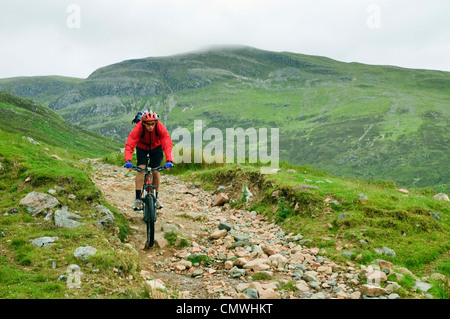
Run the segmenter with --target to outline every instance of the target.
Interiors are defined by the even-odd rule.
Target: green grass
[[[2,290],[0,290],[0,298],[19,299],[27,299],[31,298],[42,299],[47,299],[60,298],[66,289],[64,281],[58,281],[58,276],[56,272],[51,273],[48,269],[46,272],[40,271],[25,271],[11,263],[4,256],[0,256],[0,281],[2,284]]]
[[[48,108],[38,105],[34,101],[19,98],[11,95],[4,91],[0,90],[0,125],[2,132],[17,134],[21,136],[29,137],[44,144],[49,150],[46,152],[52,152],[54,147],[61,149],[64,153],[68,152],[77,159],[90,156],[100,156],[111,152],[118,151],[121,145],[107,138],[79,126],[74,125],[64,120],[58,115]]]
[[[52,147],[52,152],[46,151],[47,145],[43,144],[36,145],[32,144],[27,140],[16,134],[6,133],[0,129],[0,159],[2,163],[3,169],[0,173],[2,180],[0,183],[0,199],[1,197],[0,209],[4,209],[8,207],[18,207],[18,199],[24,196],[29,192],[33,190],[43,192],[47,192],[48,190],[57,186],[61,188],[60,195],[66,195],[65,198],[61,198],[62,203],[72,208],[75,205],[66,197],[70,194],[74,194],[80,200],[85,200],[87,203],[99,198],[99,195],[89,178],[89,167],[72,156],[69,156],[64,150]],[[52,158],[51,155],[56,155],[63,160]]]
[[[0,227],[6,235],[0,239],[0,246],[4,254],[0,259],[0,280],[1,284],[0,297],[7,299],[15,299],[19,298],[30,299],[47,299],[76,298],[86,298],[91,292],[89,288],[93,282],[103,282],[106,278],[110,278],[103,298],[107,298],[108,294],[119,287],[121,279],[131,274],[137,278],[141,266],[137,254],[126,247],[106,233],[99,230],[93,221],[89,221],[85,213],[81,213],[87,226],[74,229],[55,228],[51,222],[43,221],[43,217],[32,217],[26,212],[20,211],[14,215],[0,216]],[[83,272],[81,288],[77,290],[70,289],[66,284],[66,278],[58,280],[61,275],[67,275],[69,264],[78,264]],[[97,253],[85,261],[75,259],[73,253],[77,247],[89,245],[98,249]],[[54,245],[50,247],[37,247],[29,243],[31,239],[38,238],[43,236],[58,237]],[[140,285],[136,284],[135,290]]]
[[[189,242],[189,241],[182,237],[182,235],[175,232],[168,232],[164,234],[164,238],[168,241],[170,246],[175,247],[187,247],[192,245]]]
[[[97,157],[114,158],[118,149],[115,143],[96,134],[80,129],[56,116],[53,120],[46,115],[53,115],[49,109],[33,105],[30,101],[16,98],[6,94],[0,94],[1,121],[0,140],[0,248],[2,252],[0,259],[0,298],[9,299],[117,298],[142,298],[143,285],[140,281],[140,260],[136,252],[124,243],[130,231],[128,221],[124,215],[108,204],[102,194],[91,181],[90,176],[92,169],[88,163],[81,159]],[[51,189],[57,190],[54,195],[62,206],[68,206],[68,210],[81,216],[84,225],[73,229],[56,228],[53,221],[44,219],[48,212],[33,216],[18,202],[31,191],[46,193]],[[116,235],[99,229],[96,219],[101,218],[94,207],[98,205],[103,205],[109,208],[115,217],[115,223],[120,232]],[[67,286],[67,278],[59,276],[68,275],[68,267],[71,263],[79,265],[83,274],[80,288],[71,288]],[[76,248],[87,245],[94,247],[99,250],[86,261],[78,260],[73,255]],[[30,240],[44,236],[59,237],[52,247],[37,247],[31,244]],[[8,122],[8,116],[14,114],[15,118],[27,118],[32,111],[36,114],[31,121]],[[38,144],[31,143],[25,136],[32,137]],[[21,130],[20,125],[28,128]],[[52,212],[60,208],[55,206]],[[129,275],[135,279],[129,280]],[[68,197],[75,194],[75,198]]]
[[[189,255],[186,259],[194,264],[199,263],[207,264],[211,264],[212,262],[212,261],[207,255],[199,254],[191,254],[193,255]]]

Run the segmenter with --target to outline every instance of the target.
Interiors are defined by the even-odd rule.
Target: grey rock
[[[439,193],[436,195],[432,197],[435,199],[449,201],[450,201],[448,195],[447,195],[444,193]]]
[[[396,257],[396,255],[395,251],[387,247],[382,247],[383,253],[387,255],[392,257]]]
[[[97,249],[88,245],[83,247],[78,247],[74,252],[74,254],[73,254],[76,259],[87,260],[90,256],[94,255],[97,251]]]
[[[248,199],[253,196],[253,195],[249,189],[248,188],[246,184],[244,184],[242,190],[242,196],[246,203],[247,201],[248,203]]]
[[[191,275],[191,277],[201,277],[203,276],[203,272],[205,272],[201,269],[196,269],[198,270],[193,271]]]
[[[418,289],[423,292],[427,292],[432,286],[431,284],[419,281],[416,281],[415,286],[414,285],[413,289]]]
[[[52,221],[53,211],[50,210],[46,215],[44,218],[44,221],[50,222]]]
[[[169,233],[173,232],[174,233],[179,233],[179,229],[176,225],[169,223],[165,223],[161,228],[161,230],[165,233]]]
[[[115,225],[115,218],[113,213],[106,207],[102,205],[98,205],[95,207],[97,211],[105,216],[100,217],[102,218],[97,219],[97,222],[101,230],[109,229],[114,227]]]
[[[299,234],[298,235],[292,236],[285,236],[285,240],[288,242],[294,242],[299,241],[303,239],[303,236]]]
[[[245,289],[244,294],[247,296],[252,299],[257,299],[259,298],[259,294],[256,289],[251,288],[246,290]]]
[[[239,241],[245,241],[249,240],[249,236],[245,235],[235,235],[234,238],[234,240],[238,242]]]
[[[227,222],[220,222],[218,226],[219,229],[221,230],[225,229],[226,231],[230,231],[232,229],[231,225]]]
[[[238,278],[246,275],[246,271],[245,269],[241,269],[236,266],[233,266],[229,271],[229,275],[233,278]]]
[[[374,251],[379,254],[383,254],[383,250],[379,248],[374,248]]]
[[[218,252],[216,255],[216,259],[221,260],[219,261],[223,261],[227,260],[227,255],[221,252]]]
[[[388,294],[388,299],[400,299],[400,297],[397,293],[393,293],[389,295]]]
[[[438,213],[432,212],[431,211],[431,215],[434,219],[439,220],[441,219],[441,217]]]
[[[217,188],[216,192],[220,192],[225,190],[227,188],[225,186],[221,185]]]
[[[60,204],[58,200],[54,197],[50,195],[33,191],[33,192],[28,193],[25,197],[20,200],[20,205],[25,207],[29,213],[35,216],[41,212],[55,207]]]
[[[34,138],[23,136],[23,138],[27,139],[30,143],[36,145],[38,145],[41,144],[33,139]]]
[[[69,212],[67,206],[65,206],[60,210],[55,211],[54,218],[55,226],[65,228],[74,228],[79,226],[84,225],[84,224],[75,220],[75,219],[79,219],[83,217],[76,214],[72,213]]]
[[[257,245],[252,245],[251,248],[251,253],[265,254],[264,253],[264,252],[261,246]]]
[[[248,240],[244,240],[246,241],[238,241],[234,243],[234,247],[239,247],[250,246],[253,244]]]
[[[367,196],[363,194],[359,194],[358,197],[360,200],[368,200],[368,197]]]
[[[115,220],[114,216],[112,216],[106,215],[108,216],[103,216],[103,217],[97,220],[97,222],[101,230],[103,230],[114,227],[115,225]]]
[[[302,279],[308,282],[314,281],[312,282],[318,281],[316,277],[310,274],[306,274],[302,276]]]
[[[301,270],[297,270],[292,273],[292,277],[296,280],[301,280],[304,274],[303,273]]]
[[[30,240],[31,244],[32,244],[39,247],[51,247],[54,243],[54,242],[60,238],[56,237],[41,237],[39,238],[38,238]]]
[[[96,211],[103,214],[108,215],[113,215],[113,214],[106,206],[100,205],[96,205],[98,206],[95,206]]]
[[[345,251],[341,253],[342,256],[346,258],[351,259],[353,257],[354,253],[354,252]]]
[[[298,270],[305,272],[303,271],[307,271],[308,268],[303,264],[299,264],[301,265],[297,265],[295,268],[296,272]]]
[[[340,287],[336,286],[332,288],[332,292],[335,293],[339,292],[341,289]]]
[[[326,297],[326,296],[323,292],[320,292],[316,293],[310,296],[312,297],[309,298],[314,299],[325,299]]]
[[[319,286],[321,285],[321,283],[316,281],[313,281],[309,283],[309,286],[314,289]]]

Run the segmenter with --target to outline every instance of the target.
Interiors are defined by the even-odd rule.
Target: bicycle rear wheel
[[[153,197],[149,195],[145,198],[144,203],[144,221],[146,222],[147,228],[147,240],[145,246],[145,248],[149,248],[153,246],[154,244],[155,227],[154,227],[156,211],[155,213],[155,205]]]

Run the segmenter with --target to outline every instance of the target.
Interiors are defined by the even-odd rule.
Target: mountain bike
[[[133,165],[132,169],[139,172],[144,171],[144,182],[143,189],[141,193],[141,198],[143,202],[143,206],[144,220],[147,226],[147,240],[145,245],[145,249],[151,248],[154,244],[155,229],[154,225],[156,221],[157,217],[157,209],[155,204],[156,198],[156,187],[152,183],[152,171],[158,171],[160,172],[167,169],[163,166],[159,166],[154,168],[150,168],[147,166],[143,168]]]

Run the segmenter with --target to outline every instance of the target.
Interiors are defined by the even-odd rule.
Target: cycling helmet
[[[158,115],[154,112],[150,110],[148,111],[147,111],[143,114],[141,119],[143,122],[150,121],[156,121],[158,117]]]

